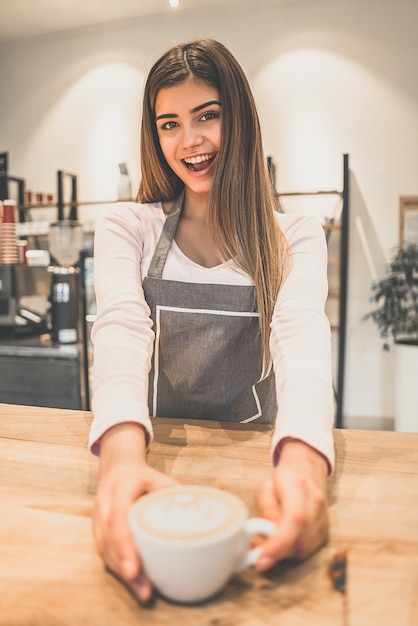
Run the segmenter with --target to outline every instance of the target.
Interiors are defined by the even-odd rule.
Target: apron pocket
[[[275,400],[274,377],[272,371],[267,378],[259,382],[262,369],[261,346],[258,318],[254,313],[238,313],[229,311],[180,309],[176,307],[161,306],[156,309],[156,335],[153,362],[149,383],[149,406],[151,415],[156,416],[243,422],[252,421],[273,422],[275,415]]]

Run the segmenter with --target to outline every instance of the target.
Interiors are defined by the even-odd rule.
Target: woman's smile
[[[190,157],[184,159],[185,164],[190,171],[195,171],[199,172],[204,170],[208,168],[213,162],[216,157],[216,152],[211,154],[207,154]]]

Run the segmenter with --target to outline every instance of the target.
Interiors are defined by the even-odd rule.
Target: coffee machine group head
[[[52,336],[53,340],[65,344],[78,342],[80,316],[79,307],[79,279],[80,269],[75,265],[78,261],[83,245],[83,233],[82,226],[78,221],[62,220],[50,224],[48,236],[49,250],[56,263],[48,268],[52,275],[51,288],[51,314]]]

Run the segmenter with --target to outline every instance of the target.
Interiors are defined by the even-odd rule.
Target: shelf
[[[336,195],[340,197],[342,196],[342,192],[337,190],[330,190],[318,191],[301,191],[281,192],[277,192],[275,197],[281,198],[279,197],[301,196],[305,196],[326,195]]]
[[[31,210],[31,209],[44,208],[42,209],[49,208],[56,208],[57,206],[58,205],[54,202],[50,202],[52,203],[45,203],[40,204],[36,203],[37,204],[31,204],[17,205],[17,209],[20,211]]]
[[[104,205],[115,204],[121,202],[135,202],[131,197],[126,199],[101,200],[95,201],[88,201],[80,202],[82,201],[64,203],[64,208],[71,208],[83,206]],[[46,204],[38,204],[22,205],[18,205],[17,209],[25,211],[25,210],[38,209],[46,209],[57,208],[57,203],[48,203]]]

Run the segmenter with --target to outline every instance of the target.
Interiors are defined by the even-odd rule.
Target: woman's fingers
[[[108,566],[106,566],[107,570],[117,578],[122,581],[127,588],[136,596],[141,603],[148,603],[152,599],[153,593],[153,589],[152,585],[148,579],[144,574],[140,574],[132,580],[127,580],[122,577],[118,572],[112,569]]]
[[[261,514],[275,523],[277,529],[276,533],[265,541],[262,552],[257,562],[257,570],[262,571],[269,569],[277,562],[289,557],[295,556],[296,548],[300,538],[303,524],[301,513],[304,509],[303,494],[297,492],[286,494],[280,486],[277,492],[274,478],[272,477],[265,482],[260,488],[257,495],[258,504]]]
[[[147,476],[148,482],[139,495],[135,490],[135,496],[132,500],[132,493],[127,488],[127,493],[123,493],[123,489],[118,491],[118,496],[114,499],[113,510],[114,523],[113,532],[113,536],[116,558],[119,563],[122,576],[133,593],[143,603],[147,603],[152,598],[153,592],[153,587],[142,568],[142,565],[132,535],[129,523],[129,508],[133,501],[145,492],[163,488],[177,484],[176,480],[164,474],[151,470]]]
[[[130,581],[135,580],[140,573],[141,567],[140,560],[131,533],[129,523],[129,508],[132,503],[132,497],[130,491],[126,489],[125,485],[121,485],[115,492],[111,511],[107,519],[107,541],[108,553],[113,565],[125,580]]]
[[[151,595],[152,591],[150,583],[142,573],[140,559],[133,540],[129,525],[129,508],[132,503],[143,491],[143,486],[133,475],[128,473],[104,478],[101,482],[95,502],[93,514],[93,529],[99,552],[109,569],[119,577],[125,581],[141,601],[147,601]]]
[[[282,504],[281,500],[276,494],[273,482],[273,474],[258,486],[255,494],[257,505],[262,515],[275,523],[280,521],[282,514]]]
[[[321,490],[318,485],[292,471],[276,469],[273,474],[259,489],[257,493],[257,500],[261,514],[273,521],[276,525],[277,533],[265,541],[264,548],[257,563],[257,567],[261,572],[270,568],[279,561],[290,557],[301,559],[306,558],[326,541],[328,530],[328,518],[325,494]]]
[[[142,574],[132,581],[128,581],[128,585],[131,590],[134,594],[142,603],[146,603],[150,601],[153,595],[153,588],[149,580],[145,575]]]
[[[141,602],[148,602],[152,595],[152,586],[142,569],[141,561],[134,542],[129,523],[129,508],[134,501],[146,492],[176,484],[176,480],[146,466],[137,471],[135,467],[129,466],[103,476],[101,480],[95,502],[93,514],[93,529],[98,549],[109,570],[123,580]]]

